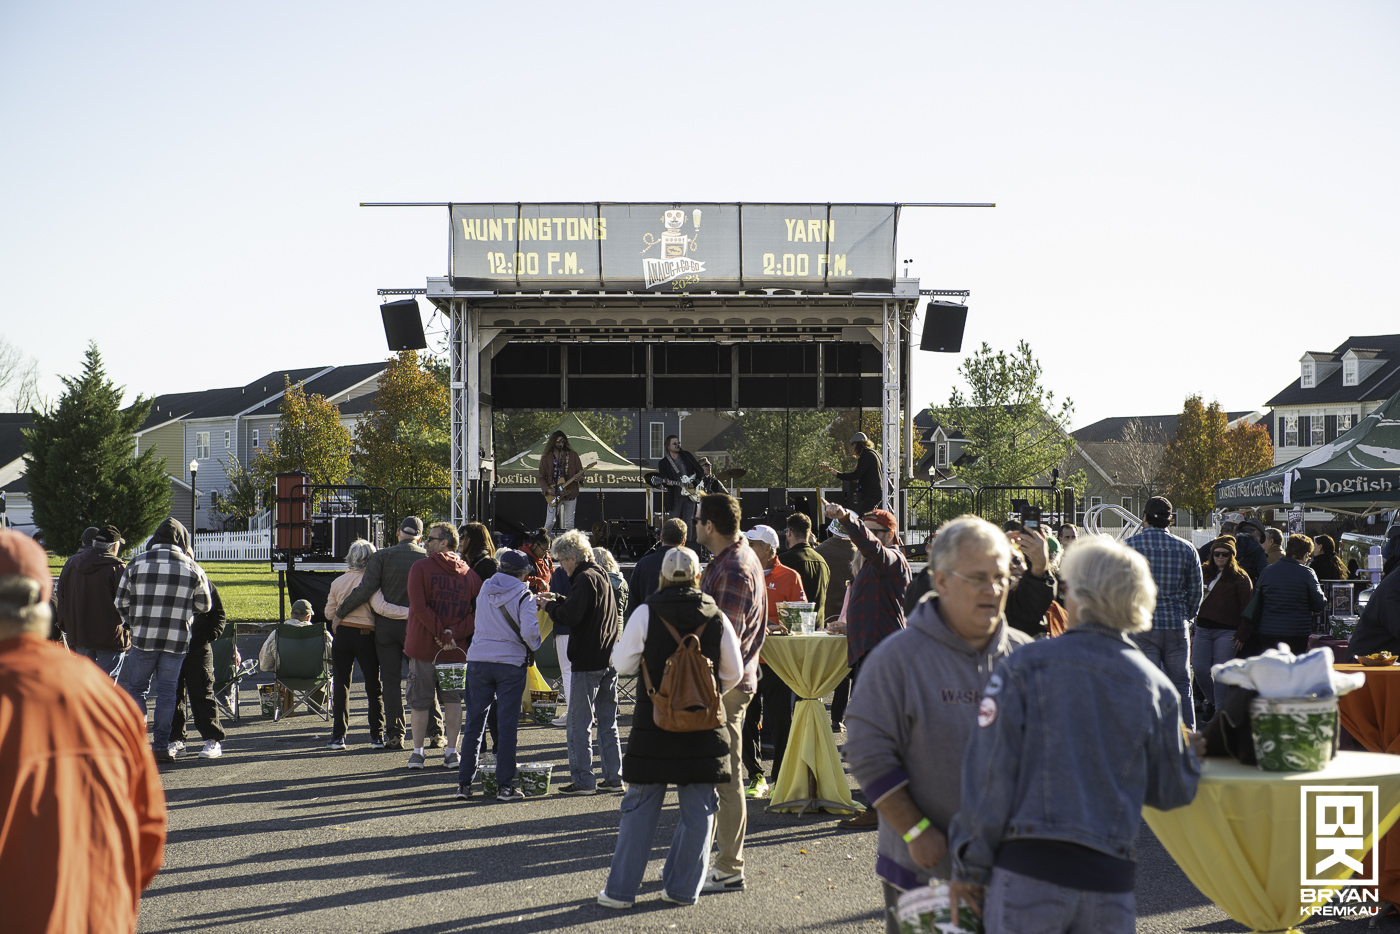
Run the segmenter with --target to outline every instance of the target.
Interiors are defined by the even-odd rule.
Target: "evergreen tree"
[[[36,525],[41,529],[46,546],[60,555],[74,554],[81,545],[81,536],[86,527],[113,524],[132,545],[145,539],[170,512],[170,483],[164,463],[153,449],[134,457],[134,434],[148,417],[153,401],[140,396],[127,410],[120,407],[124,389],[113,384],[106,374],[96,343],[89,343],[81,376],[61,378],[66,390],[55,407],[46,412],[35,411],[33,428],[27,431],[26,474]]]

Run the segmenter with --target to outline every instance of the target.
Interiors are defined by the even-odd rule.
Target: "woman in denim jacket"
[[[1127,634],[1150,629],[1156,590],[1145,558],[1107,537],[1091,537],[1068,550],[1062,568],[1068,623],[1064,636],[1027,645],[1003,660],[987,685],[963,764],[961,807],[948,832],[953,858],[952,895],[984,916],[987,932],[1134,932],[1135,843],[1144,804],[1165,810],[1185,805],[1194,799],[1201,767],[1181,723],[1178,694],[1166,676],[1145,658]]]

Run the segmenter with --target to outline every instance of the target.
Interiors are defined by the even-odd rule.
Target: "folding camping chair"
[[[279,624],[276,629],[278,658],[274,681],[277,686],[288,690],[294,699],[287,714],[293,713],[298,705],[304,705],[308,711],[317,714],[324,720],[329,720],[330,672],[325,656],[326,623],[316,622],[309,625],[290,625],[284,622]],[[313,695],[320,691],[326,692],[319,703]],[[273,719],[280,719],[282,714],[280,702]]]
[[[245,660],[236,667],[234,663],[237,639],[237,622],[229,620],[220,636],[211,643],[214,669],[214,697],[220,713],[236,722],[240,720],[240,705],[239,690],[241,680],[258,670],[257,658]]]

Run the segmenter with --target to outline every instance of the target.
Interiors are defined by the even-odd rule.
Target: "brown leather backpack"
[[[648,696],[653,706],[653,721],[658,728],[673,732],[690,732],[714,729],[723,723],[722,706],[711,661],[702,653],[700,638],[708,623],[682,637],[675,627],[664,619],[660,619],[679,646],[667,660],[659,688],[653,685],[645,660],[642,661],[642,672]]]

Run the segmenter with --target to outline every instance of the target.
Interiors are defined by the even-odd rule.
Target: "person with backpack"
[[[617,842],[606,886],[596,899],[604,908],[632,908],[646,869],[668,784],[676,786],[680,818],[662,874],[662,901],[689,906],[697,901],[704,881],[718,798],[717,785],[730,780],[730,746],[720,697],[739,683],[744,673],[740,644],[732,624],[709,595],[699,590],[700,565],[697,553],[681,545],[667,552],[660,572],[659,590],[631,615],[611,656],[612,667],[621,674],[640,672],[647,691],[638,694],[631,733],[623,761],[624,794]]]

